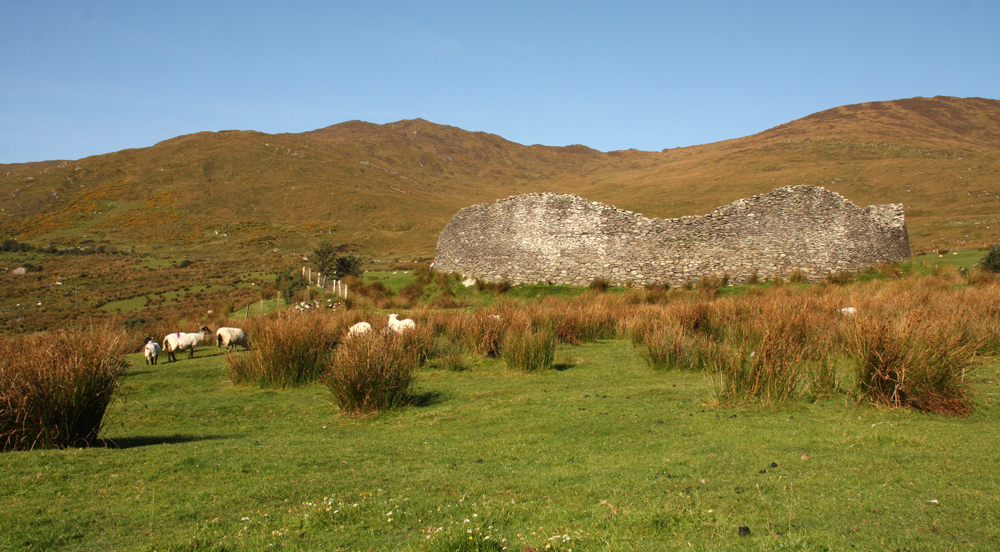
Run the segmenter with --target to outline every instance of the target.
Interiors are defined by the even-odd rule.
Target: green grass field
[[[578,346],[559,346],[556,370],[530,374],[510,371],[500,361],[475,359],[464,372],[424,369],[418,378],[418,405],[373,417],[354,419],[340,416],[320,385],[280,391],[233,387],[223,376],[224,356],[205,346],[194,358],[148,368],[138,354],[102,433],[108,448],[8,452],[0,456],[0,550],[499,550],[588,550],[994,550],[1000,533],[1000,488],[998,459],[997,366],[990,361],[975,373],[976,412],[969,418],[951,418],[908,411],[844,405],[843,398],[767,410],[714,407],[706,374],[650,372],[625,340]]]

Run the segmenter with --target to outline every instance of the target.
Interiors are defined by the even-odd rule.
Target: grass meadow
[[[250,316],[238,310],[217,325],[242,325],[255,343],[250,351],[222,354],[206,343],[193,358],[148,367],[140,354],[130,354],[96,441],[84,448],[14,450],[0,454],[0,550],[402,550],[407,551],[540,550],[993,550],[1000,535],[999,414],[1000,284],[995,276],[959,269],[943,264],[882,267],[844,283],[794,284],[776,282],[738,288],[595,290],[522,286],[498,296],[439,274],[417,283],[386,272],[387,292],[375,285],[342,308]],[[389,366],[365,341],[347,339],[345,330],[360,319],[384,329],[389,309],[417,321],[417,331],[375,348],[402,351],[388,403],[404,406],[371,413],[370,363]],[[285,369],[306,356],[311,363],[290,378]],[[844,306],[857,307],[856,316],[838,312]],[[23,341],[38,348],[44,335]]]
[[[996,363],[980,366],[973,385],[977,408],[969,418],[947,417],[908,410],[849,405],[835,398],[768,409],[742,409],[714,406],[708,379],[702,372],[651,372],[626,340],[609,340],[577,346],[559,345],[555,369],[531,373],[512,371],[498,359],[476,358],[463,372],[427,368],[419,374],[415,405],[376,416],[342,417],[320,384],[280,390],[233,386],[223,376],[226,356],[206,350],[193,359],[145,367],[139,354],[128,357],[134,365],[104,427],[104,448],[19,451],[0,454],[0,548],[14,550],[511,550],[991,550],[1000,536],[1000,479]]]

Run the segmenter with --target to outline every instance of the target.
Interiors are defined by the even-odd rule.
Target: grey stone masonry
[[[830,273],[863,270],[875,264],[908,260],[910,250],[902,203],[861,208],[840,195],[820,187],[794,185],[736,201],[703,216],[689,216],[672,219],[651,219],[638,214],[571,195],[547,193],[524,194],[491,203],[473,205],[456,213],[438,238],[434,269],[445,272],[457,272],[486,282],[537,283],[585,285],[600,277],[614,285],[667,283],[673,286],[694,283],[706,276],[729,276],[731,283],[745,283],[755,272],[759,278],[787,277],[794,271],[802,271],[808,281],[818,281]]]

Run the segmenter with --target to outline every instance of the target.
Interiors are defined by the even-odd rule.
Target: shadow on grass
[[[162,444],[173,444],[220,439],[227,439],[230,437],[222,436],[199,436],[174,435],[170,436],[137,436],[117,438],[110,438],[98,439],[91,448],[125,449]]]
[[[559,372],[567,370],[574,367],[576,363],[570,362],[557,362],[552,365],[552,369]]]
[[[409,404],[415,407],[423,407],[436,405],[444,402],[446,398],[442,393],[435,391],[429,391],[422,393],[418,393],[413,396]]]

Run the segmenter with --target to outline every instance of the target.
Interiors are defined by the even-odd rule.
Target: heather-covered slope
[[[460,208],[525,192],[566,192],[656,217],[698,215],[735,200],[788,185],[821,185],[861,205],[903,202],[914,250],[1000,242],[1000,230],[995,221],[1000,190],[1000,101],[938,97],[867,103],[827,110],[745,138],[660,152],[601,152],[584,147],[524,146],[484,132],[471,132],[418,119],[380,125],[354,121],[299,134],[270,135],[249,131],[207,132],[173,138],[150,147],[61,162],[0,165],[0,235],[59,245],[104,243],[141,250],[227,255],[304,252],[323,238],[377,256],[401,258],[432,256],[438,233]]]

